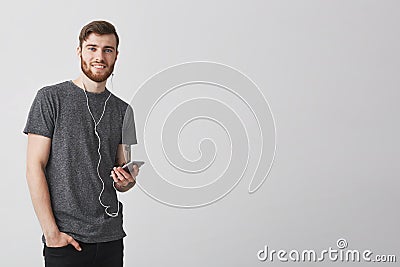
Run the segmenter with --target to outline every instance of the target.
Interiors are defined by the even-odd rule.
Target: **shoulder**
[[[111,94],[111,99],[115,107],[117,107],[120,112],[125,113],[127,109],[131,109],[131,106],[125,101],[119,97],[112,93]]]
[[[111,97],[112,99],[117,105],[122,106],[126,108],[128,105],[128,103],[120,98],[121,97],[116,96],[115,94],[111,92]]]
[[[129,121],[134,119],[134,111],[131,105],[117,96],[112,93],[111,95],[111,99],[110,100],[112,99],[113,105],[114,110],[118,112],[117,113],[122,121]]]
[[[38,95],[45,96],[49,96],[54,95],[65,92],[66,90],[67,89],[71,87],[70,81],[66,81],[55,84],[46,86],[38,90]]]

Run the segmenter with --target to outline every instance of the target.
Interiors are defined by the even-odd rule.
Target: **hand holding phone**
[[[145,162],[143,161],[132,161],[128,163],[121,167],[126,171],[129,172],[133,171],[133,166],[136,165],[140,168]]]
[[[133,172],[133,166],[136,165],[140,168],[145,162],[143,161],[132,161],[128,163],[122,166],[122,167],[125,171],[129,173],[132,172]],[[109,176],[112,177],[112,175]]]

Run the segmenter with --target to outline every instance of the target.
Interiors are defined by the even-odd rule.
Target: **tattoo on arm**
[[[120,144],[118,147],[117,154],[116,158],[115,167],[122,166],[127,163],[131,161],[131,147],[130,145]]]
[[[123,151],[124,155],[125,163],[127,163],[131,161],[131,146],[129,145],[123,145]]]

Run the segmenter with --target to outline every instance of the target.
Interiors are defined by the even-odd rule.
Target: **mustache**
[[[89,63],[92,64],[103,64],[107,66],[107,65],[104,60],[100,60],[102,61],[96,61]]]

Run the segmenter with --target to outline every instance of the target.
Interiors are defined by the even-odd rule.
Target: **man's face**
[[[99,35],[92,32],[88,37],[82,44],[82,48],[78,47],[78,53],[81,59],[81,68],[85,75],[92,80],[96,82],[102,82],[107,80],[107,79],[113,72],[118,53],[116,49],[116,38],[114,34]]]

